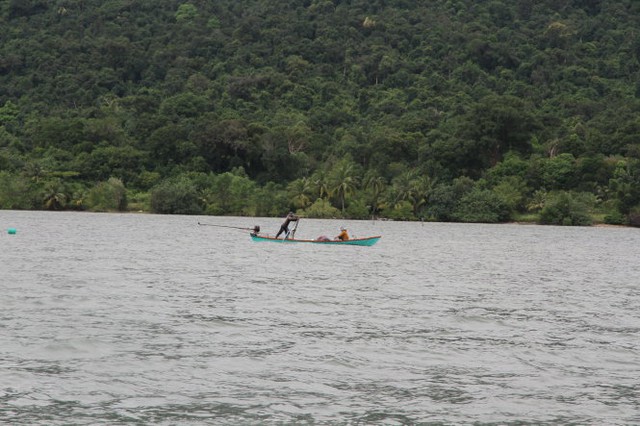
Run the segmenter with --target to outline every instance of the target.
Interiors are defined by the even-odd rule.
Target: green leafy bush
[[[628,224],[632,226],[639,227],[640,227],[640,205],[638,205],[631,209],[629,214],[628,215]]]
[[[627,224],[628,220],[626,216],[617,211],[604,216],[604,222],[607,224],[616,225],[620,225]]]
[[[403,220],[408,221],[416,218],[413,214],[413,207],[409,201],[401,201],[388,210],[384,210],[384,215],[389,218],[395,220]]]
[[[111,178],[105,182],[100,182],[89,191],[84,202],[85,207],[92,211],[125,211],[127,208],[127,199],[125,186],[121,180],[116,178]]]
[[[356,200],[352,200],[349,204],[346,209],[346,213],[347,217],[354,219],[368,219],[370,215],[369,209],[365,203],[361,198]]]
[[[511,217],[511,211],[508,204],[497,194],[489,190],[476,188],[464,195],[461,199],[452,215],[453,220],[464,222],[487,223],[495,223],[508,221]]]
[[[194,184],[187,177],[177,177],[179,178],[170,179],[163,181],[151,190],[151,210],[156,213],[173,214],[198,214],[202,212],[202,207],[199,201],[198,195]]]
[[[436,186],[429,196],[427,202],[426,211],[427,215],[437,221],[448,221],[452,220],[452,214],[458,201],[458,197],[453,190],[451,185],[440,184]]]
[[[254,200],[257,192],[257,185],[246,176],[241,168],[236,170],[209,177],[210,185],[204,189],[206,208],[207,214],[222,215],[255,215],[257,210]]]
[[[525,196],[529,191],[525,181],[521,178],[517,176],[511,176],[505,178],[499,183],[492,188],[492,192],[500,197],[512,212],[525,210],[524,202]]]
[[[540,212],[540,223],[545,224],[568,226],[587,226],[592,224],[592,220],[589,214],[589,206],[584,197],[575,196],[568,192],[563,191],[556,193],[550,194],[545,205]]]
[[[0,171],[0,208],[5,209],[33,209],[38,207],[39,203],[38,186],[31,180],[21,176],[10,174],[7,172]]]
[[[266,217],[280,216],[284,215],[288,210],[289,204],[285,189],[281,186],[273,182],[268,182],[265,186],[256,190],[253,199],[255,210],[257,216],[268,216]]]
[[[312,218],[337,218],[341,217],[341,213],[337,208],[333,207],[329,201],[325,199],[319,198],[309,207],[299,212],[301,216]]]

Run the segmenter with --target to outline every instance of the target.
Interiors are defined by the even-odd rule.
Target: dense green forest
[[[566,225],[587,225],[593,221],[640,226],[640,3],[635,0],[183,0],[1,0],[0,15],[0,208],[108,211],[149,211],[159,213],[280,216],[293,209],[304,216],[481,222],[527,220]]]

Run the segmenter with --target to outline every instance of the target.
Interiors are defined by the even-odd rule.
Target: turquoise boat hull
[[[372,246],[378,242],[381,236],[375,236],[363,238],[356,238],[344,241],[336,240],[323,241],[319,240],[297,239],[277,239],[273,237],[263,236],[254,234],[250,234],[253,241],[256,242],[265,242],[288,243],[308,243],[313,244],[336,245],[345,245],[368,246]]]

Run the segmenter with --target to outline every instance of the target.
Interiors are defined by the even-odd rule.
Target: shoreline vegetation
[[[3,2],[0,7],[3,41],[0,45],[0,209],[31,210],[138,211],[162,214],[190,214],[283,217],[290,210],[304,217],[482,223],[520,222],[572,226],[599,224],[640,226],[640,43],[634,35],[640,27],[640,2],[635,0],[558,2],[554,0],[409,2],[402,0],[317,0],[301,2],[274,0],[195,2],[184,0],[155,0],[151,2],[108,0],[57,1],[31,0]]]
[[[123,181],[114,177],[89,187],[81,182],[68,182],[61,179],[29,179],[22,175],[15,177],[0,171],[0,208],[18,210],[86,211],[95,212],[138,212],[162,214],[263,217],[282,217],[289,211],[308,218],[414,221],[476,223],[532,223],[544,225],[578,226],[601,225],[640,225],[640,208],[631,209],[627,215],[619,214],[617,200],[603,201],[591,193],[558,190],[550,191],[538,190],[528,198],[518,192],[509,192],[508,188],[490,189],[483,179],[476,181],[466,177],[456,178],[450,183],[438,185],[418,175],[412,184],[407,183],[403,193],[393,186],[361,184],[359,178],[352,176],[352,180],[330,177],[323,181],[301,178],[287,184],[269,183],[261,187],[247,175],[242,167],[220,174],[192,172],[162,180],[148,191],[127,189]]]
[[[339,215],[333,216],[326,215],[316,216],[308,216],[298,211],[297,215],[304,219],[320,219],[343,220],[390,221],[404,221],[420,223],[443,223],[447,222],[452,223],[502,224],[507,225],[531,225],[544,226],[546,225],[567,226],[567,223],[546,223],[542,222],[539,214],[535,214],[517,215],[510,220],[499,222],[485,222],[479,221],[471,222],[449,221],[441,221],[433,219],[423,218],[391,218],[379,216],[377,217],[364,217],[356,218]],[[27,211],[73,212],[80,213],[129,214],[162,215],[167,213],[159,213],[155,212],[150,209],[140,209],[140,205],[136,203],[123,210],[113,209],[68,209],[62,210],[58,209],[54,210],[46,209],[0,209],[0,210]],[[631,225],[622,223],[618,224],[607,223],[601,214],[589,215],[589,222],[569,226],[597,227],[624,228],[635,227]],[[250,215],[242,214],[233,214],[217,215],[202,213],[179,213],[186,215],[195,215],[214,217],[237,217],[252,218],[259,217],[282,218],[282,216]]]

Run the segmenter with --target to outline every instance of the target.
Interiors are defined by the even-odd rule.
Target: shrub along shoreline
[[[638,226],[640,219],[637,209],[625,216],[610,208],[612,203],[601,203],[593,194],[565,191],[535,192],[524,207],[523,200],[511,199],[498,191],[488,189],[469,179],[454,180],[455,185],[435,186],[419,196],[417,191],[409,197],[393,200],[391,190],[375,192],[368,187],[350,192],[326,191],[321,195],[311,184],[299,188],[300,181],[284,185],[271,183],[261,186],[248,178],[241,168],[219,175],[200,173],[189,173],[160,181],[146,191],[127,189],[121,179],[111,178],[87,188],[78,183],[69,183],[62,179],[40,183],[32,181],[13,182],[0,172],[0,205],[1,209],[141,213],[260,217],[281,217],[291,210],[303,217],[309,218],[443,222],[533,224],[571,226],[609,225]],[[13,204],[6,194],[13,195]]]

